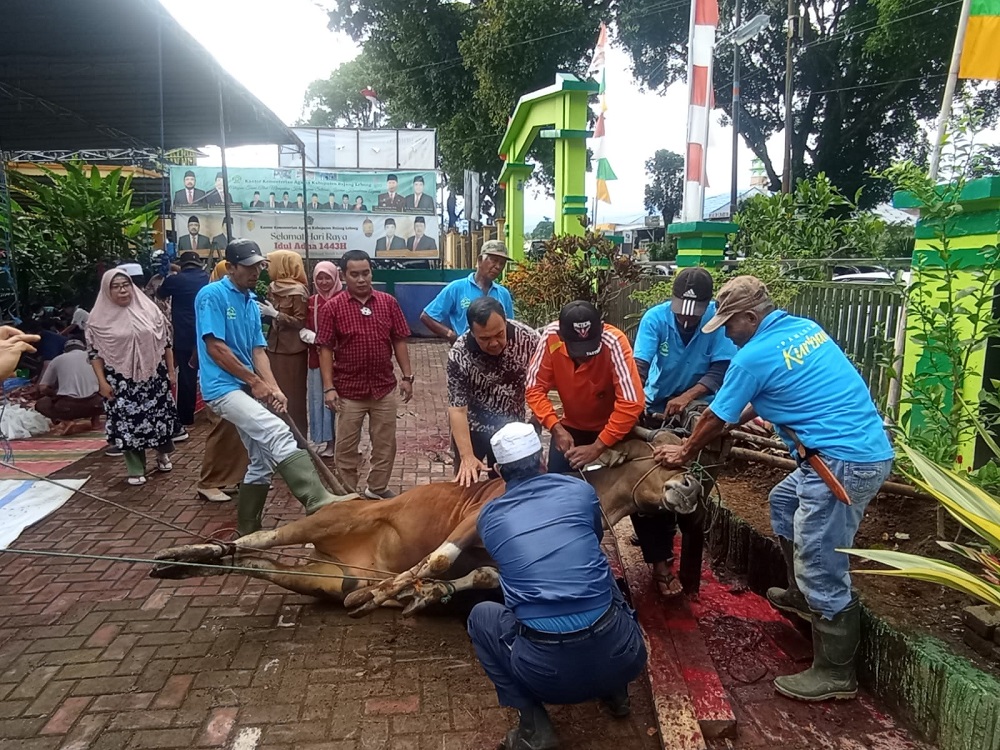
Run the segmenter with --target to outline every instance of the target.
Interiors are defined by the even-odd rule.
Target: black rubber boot
[[[305,508],[307,515],[311,515],[325,505],[345,500],[358,498],[357,494],[340,496],[331,494],[323,485],[307,451],[299,450],[278,464],[275,469],[284,479],[293,495]]]
[[[519,712],[520,720],[517,727],[509,731],[499,750],[555,750],[558,746],[558,741],[553,726],[545,708],[541,705],[536,706]]]
[[[627,687],[611,696],[602,699],[602,703],[606,706],[611,714],[616,718],[624,718],[629,716],[631,711],[631,705]]]
[[[270,485],[266,484],[244,484],[240,483],[237,499],[237,534],[242,537],[260,530],[262,522],[262,516]]]
[[[787,571],[788,587],[784,589],[776,587],[767,588],[766,595],[769,602],[777,609],[783,612],[796,615],[809,622],[812,618],[812,614],[804,596],[799,589],[796,582],[794,568],[794,541],[782,537],[778,537],[779,542],[786,565]]]
[[[774,681],[775,690],[787,697],[804,701],[817,701],[854,698],[857,693],[855,659],[860,640],[860,605],[855,597],[849,605],[831,620],[827,620],[814,613],[812,619],[814,657],[812,667],[798,674],[778,677]]]

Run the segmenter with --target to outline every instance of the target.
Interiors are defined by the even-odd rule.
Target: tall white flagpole
[[[937,122],[936,134],[930,159],[929,175],[932,180],[937,180],[941,155],[946,135],[947,126],[951,116],[952,104],[957,82],[961,58],[971,6],[971,0],[963,0],[956,35],[947,81],[942,103]]]

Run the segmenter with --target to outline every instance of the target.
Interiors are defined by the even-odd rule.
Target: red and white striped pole
[[[712,74],[715,39],[719,18],[718,0],[692,0],[690,22],[688,60],[688,77],[689,101],[685,158],[685,179],[682,222],[702,221],[705,190],[707,183],[707,152],[710,118],[713,103]]]

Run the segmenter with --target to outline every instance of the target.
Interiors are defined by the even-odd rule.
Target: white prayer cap
[[[133,276],[143,276],[144,274],[141,265],[137,263],[126,262],[118,265],[115,269],[123,271],[126,275]]]
[[[541,443],[539,437],[534,428],[524,422],[513,422],[506,425],[495,433],[491,438],[491,444],[497,463],[501,465],[509,464],[533,455],[541,451]]]

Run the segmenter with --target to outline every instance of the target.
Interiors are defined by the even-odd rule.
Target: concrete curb
[[[886,703],[900,719],[913,727],[941,750],[1000,750],[1000,680],[974,666],[970,661],[950,651],[946,644],[934,638],[904,633],[863,607],[862,640],[859,662],[859,679],[864,688]],[[776,540],[763,534],[725,507],[720,507],[709,533],[709,544],[714,560],[735,573],[746,576],[749,588],[760,595],[770,586],[784,586],[786,582],[785,566]]]

